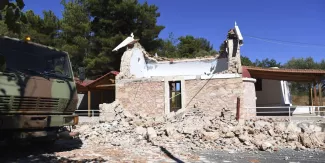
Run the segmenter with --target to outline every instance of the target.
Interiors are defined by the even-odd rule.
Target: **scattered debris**
[[[198,108],[189,109],[176,114],[155,119],[142,115],[132,114],[124,110],[118,101],[108,104],[100,104],[101,113],[100,118],[100,123],[89,125],[85,124],[81,125],[76,129],[81,133],[80,137],[85,145],[96,146],[103,145],[110,146],[131,147],[136,150],[148,148],[155,146],[161,146],[169,149],[178,150],[183,152],[196,150],[211,149],[219,149],[235,151],[253,150],[272,151],[276,151],[282,148],[288,148],[301,150],[307,148],[324,148],[324,140],[316,135],[325,135],[319,132],[312,132],[304,125],[304,130],[292,124],[286,125],[286,121],[281,122],[270,118],[261,118],[246,120],[243,124],[236,121],[234,113],[227,109],[223,109],[221,114],[214,115],[207,115]]]

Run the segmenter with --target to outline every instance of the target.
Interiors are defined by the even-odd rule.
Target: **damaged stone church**
[[[176,111],[194,107],[202,109],[207,113],[221,112],[222,108],[227,108],[236,112],[237,98],[241,99],[241,107],[245,102],[250,103],[254,106],[254,98],[248,98],[250,92],[244,91],[244,87],[250,86],[249,82],[245,85],[242,76],[242,68],[240,58],[240,48],[243,44],[243,38],[237,24],[235,27],[229,31],[225,43],[224,53],[209,58],[162,60],[157,56],[152,56],[145,51],[145,47],[140,46],[139,40],[133,39],[133,36],[126,39],[113,50],[115,51],[123,47],[127,47],[122,57],[120,72],[116,77],[116,99],[124,106],[122,107],[130,112],[154,117],[164,115]],[[255,83],[251,83],[253,87]],[[255,93],[251,96],[255,96]]]

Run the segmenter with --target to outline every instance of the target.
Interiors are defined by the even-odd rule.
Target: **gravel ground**
[[[115,149],[104,147],[93,148],[85,147],[81,148],[82,144],[79,140],[60,140],[52,146],[46,147],[47,146],[15,145],[17,146],[0,145],[0,163],[11,162],[19,162],[23,163],[26,162],[136,162],[140,163],[153,162],[190,162],[207,163],[211,162],[216,163],[223,163],[227,162],[236,163],[275,163],[273,162],[282,163],[298,163],[325,162],[325,151],[297,151],[288,149],[274,152],[267,152],[255,151],[246,152],[224,151],[206,151],[198,152],[195,154],[190,154],[186,157],[182,156],[175,156],[166,149],[162,148],[160,154],[159,152],[151,155],[146,154],[144,155],[134,155],[126,149],[121,149],[115,148]]]

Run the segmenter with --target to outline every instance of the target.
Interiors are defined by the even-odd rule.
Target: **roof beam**
[[[294,74],[296,75],[285,73],[272,73],[254,72],[250,72],[251,77],[256,78],[268,79],[272,80],[284,80],[289,81],[306,82],[310,82],[315,81],[316,77],[317,76],[307,75],[300,75]]]
[[[99,88],[108,87],[115,87],[115,84],[103,84],[95,86],[95,88]]]

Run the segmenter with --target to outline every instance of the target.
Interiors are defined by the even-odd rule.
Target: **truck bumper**
[[[28,129],[26,130],[35,129],[40,129],[51,128],[67,126],[73,126],[78,124],[79,119],[78,115],[0,115],[0,129],[7,129],[11,130],[20,129]]]

